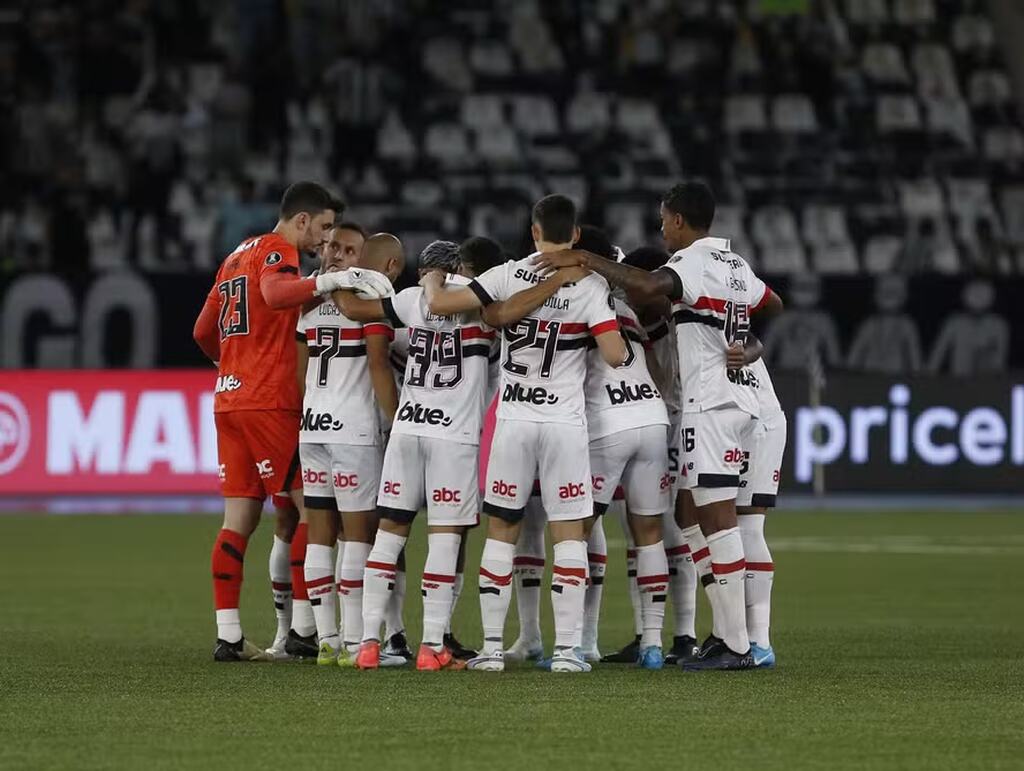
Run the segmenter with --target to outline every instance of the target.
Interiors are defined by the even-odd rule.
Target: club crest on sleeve
[[[266,258],[265,263],[267,266],[271,266],[281,262],[282,258],[281,254],[277,252],[271,252]]]

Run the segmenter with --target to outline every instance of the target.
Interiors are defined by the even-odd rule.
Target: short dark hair
[[[664,266],[667,262],[670,256],[668,252],[662,248],[651,246],[642,246],[633,250],[626,255],[622,262],[627,265],[648,271],[652,271]]]
[[[541,199],[534,206],[532,212],[532,222],[539,225],[543,240],[558,244],[571,241],[576,223],[576,207],[572,200],[564,195],[552,194]]]
[[[574,247],[578,248],[611,260],[615,260],[614,248],[605,232],[601,229],[592,225],[580,225],[580,238],[575,242]]]
[[[714,217],[716,202],[710,189],[704,182],[692,181],[677,184],[664,194],[662,202],[665,208],[674,213],[681,215],[691,228],[699,230],[709,230]]]
[[[503,264],[506,260],[501,247],[497,242],[489,238],[481,236],[476,236],[465,239],[459,247],[459,256],[461,261],[469,266],[475,274],[479,275],[494,267]]]
[[[362,226],[355,222],[350,220],[342,220],[339,215],[336,219],[334,227],[336,229],[350,230],[356,232],[365,240],[368,236],[367,232]]]
[[[343,201],[320,184],[309,181],[301,181],[290,185],[285,191],[281,201],[279,213],[282,219],[290,219],[303,211],[314,217],[325,210],[333,210],[337,218],[344,211],[345,205]]]

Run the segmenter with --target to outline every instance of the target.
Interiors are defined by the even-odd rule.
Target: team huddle
[[[532,211],[533,255],[507,262],[498,244],[484,237],[432,242],[418,258],[419,285],[394,292],[405,262],[400,240],[340,220],[344,204],[319,185],[302,181],[286,190],[275,231],[244,242],[224,261],[194,329],[195,340],[219,369],[214,405],[225,519],[211,553],[219,661],[315,658],[317,663],[369,669],[414,664],[419,670],[503,671],[506,661],[534,660],[552,672],[587,672],[593,662],[633,663],[652,670],[671,662],[689,670],[773,667],[769,627],[773,566],[764,535],[765,511],[775,503],[787,424],[749,325],[754,314],[779,312],[783,304],[724,239],[708,236],[716,203],[701,183],[678,184],[663,197],[660,215],[668,252],[646,246],[624,256],[597,227],[579,226],[573,201],[555,194],[539,200]],[[243,636],[239,610],[244,554],[268,494],[273,496],[278,518],[269,567],[279,631],[271,647],[263,651]],[[624,530],[636,637],[616,653],[600,656],[598,630],[607,552],[603,518],[614,511]],[[487,531],[478,581],[484,647],[470,651],[452,633],[451,617],[463,587],[466,536],[487,514]],[[414,657],[401,622],[406,586],[404,550],[419,511],[427,516],[427,553],[422,580],[423,641]],[[555,636],[551,657],[545,658],[539,623],[541,584],[545,569],[545,529],[553,544],[551,592]],[[694,625],[698,579],[712,608],[712,634],[698,645]],[[507,648],[503,632],[514,588],[520,623],[519,638]],[[299,251],[319,252],[321,267],[309,278],[300,278]],[[665,654],[661,638],[668,604],[672,604],[673,643]],[[487,436],[485,415],[496,404],[493,436]]]

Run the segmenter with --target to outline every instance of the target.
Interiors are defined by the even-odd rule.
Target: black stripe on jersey
[[[340,346],[334,356],[344,358],[352,358],[366,355],[366,348],[365,343],[353,346]],[[321,346],[309,345],[309,357],[319,357],[323,352],[329,348],[328,346]]]
[[[589,336],[584,336],[572,339],[559,339],[556,344],[556,350],[574,350],[589,347],[596,344],[593,338]],[[533,346],[535,347],[542,348],[543,344]]]
[[[482,344],[475,344],[465,345],[462,347],[463,357],[476,356],[490,357],[491,353],[491,347],[489,343],[484,343]]]
[[[700,488],[718,488],[737,487],[739,483],[739,475],[729,474],[713,474],[703,473],[698,475],[696,486]]]
[[[679,310],[674,312],[673,317],[676,324],[679,325],[693,323],[702,324],[724,330],[724,320],[710,315],[702,315],[690,310]]]
[[[494,363],[500,360],[500,348],[496,348],[489,353],[488,359],[489,363]]]
[[[665,272],[670,276],[672,283],[672,290],[668,297],[672,300],[678,300],[682,299],[683,293],[683,288],[681,278],[674,270],[666,267],[663,267],[654,272]]]
[[[294,266],[286,265],[279,268],[277,272],[287,274],[298,274],[298,268]]]
[[[307,335],[303,332],[297,332],[295,336],[297,341],[306,344],[307,342]]]
[[[648,337],[649,341],[655,342],[665,337],[668,333],[668,325],[665,323],[660,323],[653,327],[647,329]]]
[[[381,299],[381,303],[386,316],[392,323],[395,328],[401,328],[406,326],[397,314],[393,305],[393,301],[391,297],[385,297]]]
[[[485,307],[493,303],[494,301],[483,287],[476,280],[472,280],[468,286],[480,300],[483,306]]]

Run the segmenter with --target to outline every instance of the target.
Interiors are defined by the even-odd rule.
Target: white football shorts
[[[515,523],[521,520],[535,480],[539,480],[542,504],[549,521],[569,521],[586,518],[594,514],[587,427],[560,423],[543,423],[521,420],[498,420],[496,425],[488,465],[483,510],[490,515]]]
[[[637,515],[659,516],[670,508],[672,487],[668,466],[669,458],[666,450],[668,435],[666,425],[652,425],[620,431],[594,440],[590,444],[590,459],[594,501],[601,514],[612,501],[616,486],[622,485],[629,512]]]
[[[409,523],[425,504],[427,511],[428,524],[438,526],[473,526],[477,525],[479,506],[479,446],[408,434],[392,434],[385,453],[377,503],[381,516],[400,522]]]
[[[779,485],[782,464],[787,437],[787,423],[785,414],[780,412],[765,420],[759,419],[752,433],[749,449],[745,449],[743,465],[740,474],[740,485],[736,502],[736,506],[774,507]]]
[[[721,501],[736,499],[739,488],[744,449],[751,444],[752,433],[758,421],[748,413],[736,408],[727,408],[683,414],[681,429],[681,454],[680,487],[691,491],[695,505],[699,507]]]
[[[382,458],[380,446],[369,445],[300,443],[299,450],[302,469],[304,499],[306,507],[318,509],[336,509],[341,512],[353,512],[374,511],[376,504],[376,495],[379,484]]]

